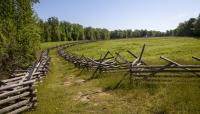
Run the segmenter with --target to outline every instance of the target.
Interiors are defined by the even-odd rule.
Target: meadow
[[[47,42],[41,43],[41,47],[40,45],[41,49],[42,50],[46,49],[50,47],[57,46],[68,43],[70,41],[60,41],[58,42]]]
[[[150,64],[159,64],[163,63],[163,60],[159,59],[161,55],[168,57],[178,62],[186,64],[197,63],[197,61],[195,61],[190,57],[195,56],[200,56],[200,40],[198,39],[193,38],[189,37],[164,37],[160,38],[144,38],[124,39],[116,40],[100,41],[93,43],[86,44],[75,46],[67,50],[73,53],[81,56],[82,55],[89,57],[98,59],[101,55],[105,55],[105,54],[108,50],[114,54],[114,52],[118,52],[128,59],[134,60],[133,59],[126,51],[128,50],[138,55],[140,54],[142,47],[144,44],[146,45],[144,54],[143,59],[146,62]]]
[[[124,72],[107,73],[101,74],[100,78],[91,80],[88,80],[91,76],[93,72],[83,71],[74,67],[72,64],[67,62],[57,54],[57,50],[55,49],[50,52],[51,62],[51,70],[48,74],[47,78],[38,87],[38,105],[36,109],[27,112],[27,114],[104,114],[102,113],[110,114],[184,114],[196,114],[200,113],[200,82],[199,78],[176,78],[172,76],[175,74],[168,74],[172,77],[164,78],[152,78],[146,81],[144,80],[136,80],[130,86],[129,80],[125,79],[120,87],[115,89],[111,89],[123,76]],[[129,50],[139,55],[139,53],[143,44],[145,43],[146,47],[143,60],[150,64],[163,64],[164,62],[159,59],[160,54],[184,64],[200,64],[190,58],[193,56],[200,56],[200,40],[193,38],[179,38],[171,37],[169,38],[157,38],[141,39],[143,38],[116,40],[100,41],[92,43],[75,46],[66,50],[81,56],[83,54],[88,57],[97,58],[108,50],[112,52],[118,51],[124,56],[130,59],[133,59],[124,51]]]

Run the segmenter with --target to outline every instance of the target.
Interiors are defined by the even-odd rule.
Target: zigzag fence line
[[[0,83],[0,114],[16,114],[21,113],[29,109],[33,108],[37,106],[37,98],[36,94],[37,92],[35,86],[45,78],[50,68],[50,61],[49,52],[52,48],[53,49],[66,46],[66,44],[58,46],[56,46],[49,48],[43,51],[40,56],[38,60],[31,66],[26,70],[15,70],[9,79],[1,80]],[[82,43],[84,42],[73,42],[71,43],[67,44],[71,46]],[[88,41],[83,41],[86,42],[90,42]]]
[[[39,59],[31,66],[26,70],[15,70],[14,72],[9,79],[3,80],[0,81],[0,114],[6,114],[4,113],[13,114],[17,114],[25,111],[36,106],[37,104],[37,98],[36,94],[37,92],[35,88],[35,86],[45,78],[50,67],[49,64],[50,61],[49,52],[50,49],[56,48],[57,47],[54,47],[47,49],[42,52]]]
[[[43,51],[39,59],[31,66],[26,70],[17,70],[12,74],[10,79],[2,80],[1,79],[0,94],[0,114],[8,113],[11,114],[15,114],[20,113],[31,108],[35,107],[37,104],[36,90],[34,87],[37,83],[41,81],[46,75],[49,69],[49,63],[50,59],[48,55],[49,51],[49,49]]]
[[[165,65],[149,65],[142,60],[143,55],[145,50],[145,45],[142,46],[141,52],[139,56],[136,56],[135,54],[128,50],[127,53],[131,56],[133,57],[133,61],[129,61],[118,52],[116,52],[113,54],[109,51],[108,51],[102,56],[97,60],[87,57],[83,56],[85,55],[79,56],[74,54],[66,50],[66,49],[81,43],[77,43],[77,44],[70,45],[66,45],[59,48],[58,51],[59,55],[63,57],[66,60],[74,64],[76,67],[89,70],[93,69],[95,70],[92,77],[90,78],[95,78],[99,76],[94,74],[96,74],[96,73],[121,71],[125,71],[127,72],[125,76],[129,74],[130,74],[130,78],[136,76],[143,77],[145,78],[154,76],[158,73],[191,73],[198,77],[200,76],[200,65],[183,65],[176,62],[166,57],[162,56],[159,58],[169,63]],[[200,58],[194,56],[193,59],[200,62]],[[88,42],[81,42],[84,43],[90,43]]]
[[[60,46],[56,46],[43,51],[39,59],[31,66],[26,70],[17,70],[12,74],[10,79],[2,80],[0,82],[0,114],[8,113],[11,114],[17,114],[34,107],[37,105],[36,89],[34,87],[37,83],[42,81],[45,77],[50,68],[49,64],[50,58],[48,55],[50,49],[58,48],[58,52],[60,56],[61,56],[66,60],[74,64],[78,68],[90,70],[91,69],[95,70],[93,74],[92,78],[96,78],[96,73],[109,72],[113,72],[122,70],[128,72],[124,75],[129,75],[131,78],[135,76],[141,76],[148,77],[156,75],[158,73],[191,73],[199,77],[200,75],[200,65],[183,65],[163,56],[159,57],[165,61],[169,63],[165,65],[149,65],[142,60],[143,55],[145,48],[145,44],[142,48],[140,55],[136,56],[135,54],[128,50],[127,52],[134,58],[133,61],[129,61],[118,52],[115,52],[113,55],[110,51],[106,52],[104,56],[102,56],[98,59],[94,59],[83,56],[85,55],[80,56],[70,53],[72,52],[65,51],[65,49],[69,48],[76,45],[92,42],[93,41],[82,41],[80,42],[74,42],[70,43]],[[193,55],[193,59],[200,62],[200,58]],[[122,79],[117,85],[119,85]]]

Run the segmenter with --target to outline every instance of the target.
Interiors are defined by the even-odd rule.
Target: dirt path
[[[77,75],[81,72],[73,66],[66,62],[63,58],[59,57],[56,51],[57,50],[54,50],[50,52],[51,60],[51,70],[48,75],[48,76],[38,87],[38,94],[37,92],[38,100],[38,105],[36,109],[26,113],[31,114],[59,114],[80,113],[102,113],[102,110],[106,110],[108,108],[100,103],[105,101],[102,99],[107,99],[110,97],[112,97],[109,93],[103,92],[102,88],[96,86],[97,82],[97,80],[87,82],[82,78]]]

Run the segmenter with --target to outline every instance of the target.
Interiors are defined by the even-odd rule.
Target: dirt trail
[[[46,79],[38,87],[38,105],[36,109],[26,113],[31,114],[64,114],[85,112],[86,113],[92,113],[93,111],[90,109],[97,107],[97,111],[94,112],[99,112],[100,112],[101,108],[99,109],[98,105],[102,99],[103,98],[112,96],[110,94],[105,92],[100,88],[95,86],[95,82],[91,81],[87,82],[83,79],[77,75],[81,72],[73,66],[66,62],[63,58],[59,57],[56,50],[54,50],[50,52],[51,62],[50,71]]]

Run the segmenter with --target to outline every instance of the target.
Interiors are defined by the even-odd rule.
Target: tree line
[[[126,30],[116,30],[110,31],[104,28],[105,29],[100,28],[86,27],[86,28],[79,24],[73,24],[69,22],[65,21],[59,21],[58,18],[54,17],[50,17],[47,21],[39,20],[39,24],[41,31],[41,40],[42,42],[55,41],[67,41],[86,40],[102,40],[113,39],[126,38],[145,37],[153,37],[172,36],[196,36],[196,37],[200,36],[200,15],[196,18],[190,18],[189,20],[179,24],[177,28],[173,30],[168,30],[165,32],[156,31],[150,30],[130,30],[132,29]]]
[[[191,18],[188,20],[179,24],[177,28],[173,30],[169,30],[165,32],[166,36],[188,36],[199,37],[200,35],[200,15],[196,18]]]
[[[96,28],[88,27],[84,28],[82,25],[78,24],[73,24],[69,22],[65,21],[59,21],[58,18],[54,17],[50,17],[52,18],[48,18],[47,21],[44,21],[40,19],[38,22],[39,22],[40,30],[41,41],[43,42],[56,41],[69,41],[86,40],[103,40],[110,39],[110,35],[108,30],[106,29]]]
[[[166,34],[163,32],[157,31],[139,30],[133,30],[135,31],[129,30],[118,30],[110,31],[104,28],[102,29],[103,28],[84,27],[82,25],[78,24],[73,24],[69,22],[65,21],[59,21],[57,17],[51,17],[46,20],[48,21],[44,21],[40,19],[39,18],[38,25],[40,26],[41,34],[40,32],[41,40],[42,42],[57,41],[68,41],[87,40],[102,40],[113,39],[124,38],[143,37],[158,37],[163,36]]]
[[[156,31],[154,31],[150,30],[152,31],[144,30],[136,30],[132,31],[131,29],[129,30],[118,30],[110,31],[110,38],[112,39],[127,38],[142,37],[160,37],[165,35],[164,32]]]
[[[197,37],[200,36],[200,15],[196,18],[190,18],[189,20],[179,24],[177,28],[173,30],[168,30],[165,32],[156,31],[150,30],[137,30],[139,29],[133,30],[130,29],[126,30],[116,30],[110,31],[104,28],[105,29],[89,27],[84,28],[82,25],[78,24],[73,24],[69,22],[65,21],[59,21],[58,18],[54,17],[49,18],[46,22],[40,19],[39,23],[41,30],[41,40],[42,42],[55,41],[63,41],[68,40],[66,41],[86,40],[102,40],[113,39],[126,38],[145,37],[153,37],[172,36],[193,36]]]

